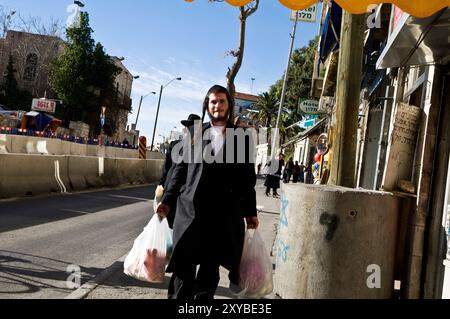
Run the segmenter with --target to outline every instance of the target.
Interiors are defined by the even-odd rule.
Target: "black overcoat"
[[[208,163],[203,160],[196,162],[184,162],[177,164],[174,170],[168,187],[161,201],[170,206],[176,204],[176,211],[173,232],[174,249],[166,272],[183,271],[185,266],[193,263],[198,264],[205,262],[211,262],[222,266],[234,273],[238,272],[243,246],[245,230],[244,217],[256,216],[256,195],[255,191],[256,177],[254,164],[249,155],[249,148],[251,144],[247,143],[245,147],[238,147],[236,142],[234,146],[235,153],[246,152],[245,163],[236,163],[236,157],[234,163]],[[200,147],[204,150],[211,141],[207,138],[201,142]],[[217,156],[227,156],[226,142]],[[194,154],[194,143],[183,142],[191,148],[191,154]],[[211,127],[209,122],[203,125],[203,132]],[[234,125],[227,128],[238,129]]]
[[[167,152],[165,155],[165,159],[159,184],[163,186],[165,191],[167,189],[173,174],[173,172],[176,166],[176,162],[172,161],[172,156],[177,154],[172,154],[173,149],[181,142],[181,140],[171,141]],[[176,210],[176,204],[171,206],[171,210],[167,216],[167,220],[170,228],[173,228],[174,218]]]

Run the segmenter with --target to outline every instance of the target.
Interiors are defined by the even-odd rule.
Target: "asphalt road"
[[[149,220],[153,213],[151,200],[154,193],[155,184],[136,187],[71,194],[36,197],[0,201],[0,299],[33,298],[63,298],[75,290],[72,283],[77,283],[77,278],[81,278],[80,284],[87,282],[130,250],[135,239]],[[79,267],[81,273],[74,272]]]

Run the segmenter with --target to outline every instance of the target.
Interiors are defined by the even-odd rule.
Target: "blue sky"
[[[182,77],[182,81],[175,81],[165,88],[163,92],[155,140],[162,141],[161,135],[167,136],[174,127],[181,128],[180,120],[186,118],[189,113],[200,113],[201,103],[208,88],[215,84],[225,85],[227,68],[233,64],[234,59],[225,55],[227,51],[237,48],[239,33],[239,9],[224,3],[210,3],[206,0],[195,0],[191,3],[180,0],[137,0],[129,1],[107,0],[84,0],[84,10],[90,14],[90,22],[94,39],[104,45],[108,54],[125,57],[124,65],[134,74],[141,77],[133,82],[132,96],[133,100],[133,112],[129,117],[129,123],[134,123],[140,97],[152,91],[159,93],[160,85],[165,84],[175,77]],[[290,42],[290,34],[293,24],[289,18],[291,11],[275,0],[261,0],[259,9],[247,21],[246,45],[243,63],[235,82],[237,91],[257,94],[265,91],[284,73]],[[1,0],[0,4],[8,9],[17,10],[23,16],[38,16],[43,20],[58,19],[65,23],[69,16],[66,8],[73,2],[68,0]],[[152,135],[158,99],[158,94],[144,98],[139,118],[138,129],[150,140]],[[300,22],[297,28],[295,48],[303,46],[318,33],[318,21],[314,23]],[[252,91],[252,83],[251,78],[255,78]]]

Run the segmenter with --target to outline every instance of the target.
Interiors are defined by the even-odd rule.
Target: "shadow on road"
[[[44,289],[50,289],[63,293],[68,294],[73,290],[66,286],[70,275],[74,275],[74,272],[68,271],[68,267],[71,263],[54,259],[15,252],[10,251],[0,250],[0,299],[10,298],[14,298],[14,295],[20,295],[20,298],[28,298],[22,294],[33,294],[38,293]],[[77,265],[80,270],[79,276],[81,284],[90,280],[104,270],[100,268],[90,268]]]
[[[153,199],[153,196],[156,186],[156,184],[118,189],[97,191],[81,193],[65,194],[42,197],[19,199],[12,201],[0,201],[0,233],[66,219],[115,208],[122,206]]]
[[[126,291],[131,291],[133,297],[151,298],[152,300],[156,295],[159,298],[167,298],[167,292],[171,275],[167,274],[166,275],[163,283],[152,283],[138,280],[126,275],[123,271],[123,262],[117,262],[116,266],[118,270],[107,279],[106,281],[102,282],[100,287],[96,289],[88,295],[88,298],[97,299],[109,298],[116,299],[114,298],[123,299],[125,295],[122,294]],[[233,298],[233,296],[227,287],[219,286],[217,289],[215,296],[218,297]]]

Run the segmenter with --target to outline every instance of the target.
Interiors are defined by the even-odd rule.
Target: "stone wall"
[[[17,120],[11,119],[7,117],[4,117],[0,115],[0,127],[8,127],[15,128],[17,124]]]
[[[0,61],[0,84],[3,80],[10,53],[13,57],[15,70],[17,70],[16,77],[19,87],[27,90],[35,97],[44,97],[45,93],[49,99],[54,97],[48,84],[49,68],[52,60],[61,54],[64,49],[64,44],[63,40],[57,37],[40,35],[24,32],[8,31],[6,38],[1,40]],[[26,60],[34,54],[37,58],[37,62],[34,69],[34,75],[30,78],[26,76],[27,66],[29,69],[31,60]]]
[[[85,138],[88,138],[89,136],[89,129],[90,129],[89,125],[83,122],[78,121],[78,122],[71,121],[69,127],[70,131],[70,135],[77,136]]]

